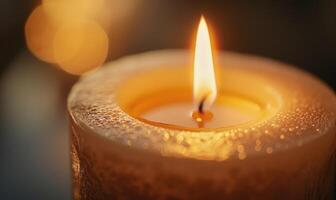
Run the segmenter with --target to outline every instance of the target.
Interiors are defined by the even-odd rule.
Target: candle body
[[[272,107],[273,112],[258,120],[243,125],[220,129],[201,131],[176,130],[142,122],[129,115],[126,108],[131,100],[139,96],[144,86],[138,85],[139,90],[134,90],[132,94],[120,93],[116,91],[131,74],[137,74],[136,67],[146,71],[147,66],[166,67],[170,64],[188,65],[188,53],[181,51],[164,51],[127,58],[84,78],[71,92],[68,105],[71,121],[72,149],[72,161],[75,199],[259,199],[332,199],[334,183],[336,116],[335,94],[322,83],[305,73],[276,62],[254,57],[232,54],[221,55],[223,67],[228,66],[242,79],[239,83],[249,79],[253,79],[245,94],[257,95],[264,89],[263,98],[274,98],[269,105],[266,99],[265,108]],[[258,85],[256,79],[261,79],[259,91],[253,89],[251,85]],[[240,84],[232,84],[225,89],[240,87]],[[120,79],[119,74],[127,78]],[[164,81],[156,85],[165,85]],[[144,84],[153,87],[152,83]]]
[[[113,145],[94,134],[85,132],[73,124],[72,129],[73,141],[72,161],[81,165],[73,165],[75,199],[151,199],[241,199],[276,200],[291,199],[296,200],[305,199],[333,199],[334,171],[335,158],[330,155],[330,143],[334,138],[324,138],[314,144],[306,146],[298,151],[296,149],[278,154],[276,160],[269,157],[264,157],[241,160],[229,163],[220,163],[216,161],[190,160],[175,158],[163,158],[159,156],[117,145]],[[312,149],[319,150],[311,154],[307,155]]]

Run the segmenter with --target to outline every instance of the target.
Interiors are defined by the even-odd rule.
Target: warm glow
[[[95,8],[97,14],[100,7],[103,7],[104,0],[43,0],[43,4],[37,7],[30,15],[25,25],[25,35],[27,46],[32,53],[38,58],[46,62],[56,64],[65,71],[72,74],[79,75],[87,72],[101,66],[107,57],[109,45],[109,40],[105,30],[98,20],[91,19],[92,15],[88,15],[89,11],[94,11],[93,3],[96,7]]]
[[[79,75],[96,68],[101,66],[104,62],[107,56],[108,50],[108,36],[98,23],[89,20],[73,23],[69,23],[61,27],[56,34],[54,40],[54,54],[57,64],[65,71],[69,73]]]
[[[42,4],[45,11],[48,15],[54,19],[56,19],[62,21],[76,20],[85,19],[94,19],[98,17],[99,15],[103,10],[105,4],[105,0],[42,0]]]
[[[25,34],[27,46],[32,53],[37,57],[43,61],[51,63],[55,63],[53,48],[53,40],[58,28],[57,24],[52,20],[46,14],[41,6],[37,6],[31,14],[28,19],[25,25]]]
[[[210,107],[216,98],[217,92],[213,62],[212,54],[210,37],[207,25],[205,20],[202,15],[198,28],[196,41],[194,61],[194,79],[193,92],[194,100],[197,106],[202,102],[204,103],[203,108],[206,109]]]

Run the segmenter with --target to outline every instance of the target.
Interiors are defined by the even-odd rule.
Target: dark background
[[[190,48],[192,36],[201,14],[205,15],[215,31],[217,46],[226,50],[255,54],[272,58],[295,65],[316,75],[326,82],[335,90],[336,86],[336,0],[258,0],[254,1],[246,0],[215,1],[187,0],[134,0],[136,4],[127,20],[122,19],[109,31],[110,41],[110,49],[107,61],[129,54],[155,49],[168,48]],[[69,147],[65,104],[68,92],[77,77],[69,75],[55,67],[42,62],[33,57],[26,48],[23,31],[25,22],[32,9],[41,2],[29,0],[0,0],[0,81],[1,85],[0,102],[0,199],[71,199]]]

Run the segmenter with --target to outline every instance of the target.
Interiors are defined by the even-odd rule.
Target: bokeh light
[[[49,63],[55,64],[68,73],[79,75],[93,69],[101,66],[109,55],[119,55],[123,48],[127,48],[127,32],[132,26],[132,21],[129,20],[136,8],[139,4],[140,0],[41,0],[41,4],[33,11],[27,20],[25,30],[26,42],[29,50],[39,59]],[[108,39],[113,41],[111,44]]]
[[[69,73],[74,74],[81,74],[102,65],[105,60],[107,56],[108,50],[108,38],[105,32],[98,23],[90,20],[86,20],[82,21],[76,21],[73,23],[66,23],[60,28],[55,36],[54,43],[54,53],[56,60],[57,64],[64,70]]]
[[[82,19],[84,18],[88,19],[89,18],[94,19],[92,18],[97,18],[104,6],[104,0],[43,0],[42,3],[43,7],[45,11],[49,16],[58,20],[63,20],[67,21],[70,19]]]
[[[79,75],[102,65],[107,57],[109,44],[107,35],[105,31],[101,26],[101,16],[104,16],[104,4],[105,0],[43,0],[41,5],[36,8],[31,14],[26,22],[25,31],[26,40],[28,48],[37,58],[50,63],[57,64],[60,68],[69,73]]]
[[[57,24],[47,16],[42,7],[43,6],[37,6],[31,14],[28,19],[25,26],[25,34],[27,46],[34,55],[45,62],[54,63],[55,61],[53,49],[53,40],[57,30]]]

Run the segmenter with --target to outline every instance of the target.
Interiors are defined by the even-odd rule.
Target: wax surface
[[[262,108],[256,103],[243,98],[226,96],[227,97],[219,97],[213,106],[208,110],[212,115],[211,119],[208,120],[203,123],[201,128],[216,128],[227,127],[246,123],[252,120],[258,119],[262,114]],[[177,128],[187,129],[188,128],[199,128],[199,126],[195,120],[192,116],[192,114],[195,110],[195,106],[192,102],[188,101],[180,101],[172,102],[148,108],[147,110],[141,111],[142,113],[137,117],[144,119],[148,121],[166,124],[168,125],[173,125]]]
[[[143,118],[151,121],[163,123],[167,124],[171,124],[183,127],[189,127],[198,128],[197,124],[192,117],[192,111],[195,107],[190,103],[186,102],[184,103],[178,103],[166,105],[161,106],[147,112],[142,115]],[[208,121],[204,123],[204,128],[215,128],[235,125],[244,123],[253,119],[254,116],[233,107],[217,105],[215,105],[208,111],[213,114],[213,118]]]

